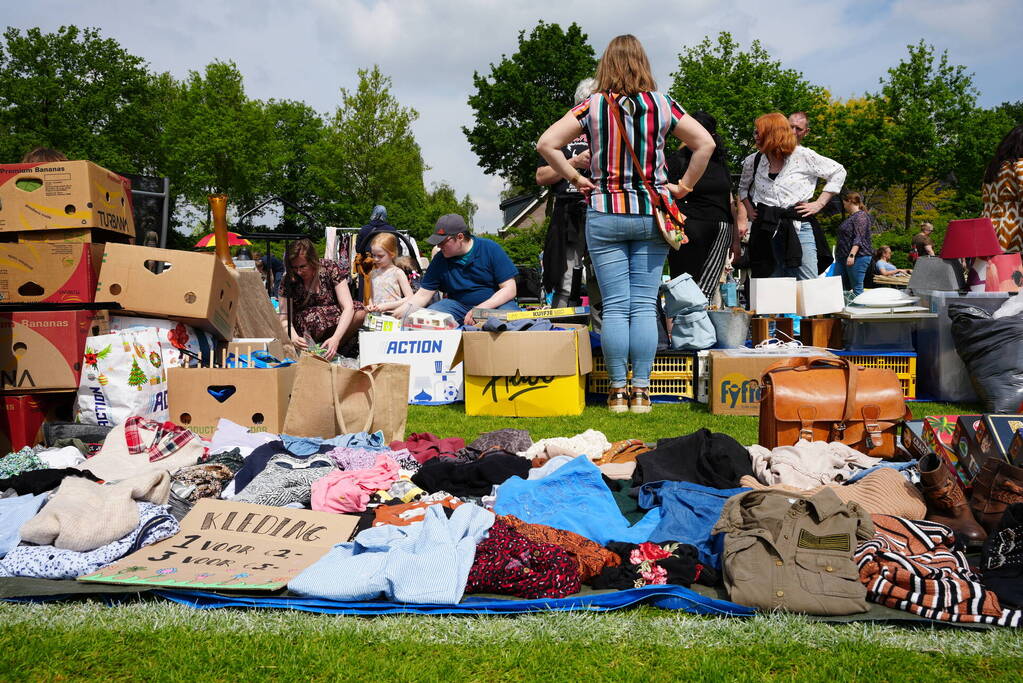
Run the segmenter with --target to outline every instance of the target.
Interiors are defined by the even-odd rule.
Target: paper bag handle
[[[343,434],[353,433],[348,430],[339,399],[336,377],[337,377],[338,366],[331,364],[331,379],[332,395],[334,398],[334,408],[337,422]],[[360,368],[359,372],[367,376],[370,386],[368,394],[368,401],[369,409],[364,427],[359,431],[368,433],[372,426],[373,418],[373,408],[375,401],[375,380],[372,374]]]

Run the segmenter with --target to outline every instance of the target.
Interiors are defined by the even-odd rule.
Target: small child
[[[403,303],[406,297],[411,296],[412,290],[406,273],[395,264],[398,246],[396,236],[392,233],[380,233],[372,238],[369,249],[373,259],[373,269],[370,273],[370,283],[365,302],[367,312],[383,312],[393,310]]]

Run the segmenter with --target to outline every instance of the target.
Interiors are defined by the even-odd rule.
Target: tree
[[[574,92],[580,80],[594,75],[596,64],[594,52],[581,28],[573,22],[565,31],[557,24],[546,24],[541,20],[527,38],[524,31],[519,32],[519,50],[509,57],[503,55],[499,64],[490,64],[490,73],[486,77],[474,71],[473,82],[476,91],[467,101],[474,112],[474,126],[461,128],[486,173],[498,175],[513,186],[535,190],[535,174],[538,164],[535,143],[543,131],[567,112],[574,105]]]
[[[889,70],[887,79],[881,79],[882,91],[873,97],[883,117],[882,148],[876,158],[879,175],[888,186],[900,186],[905,193],[904,228],[910,230],[915,197],[923,190],[938,183],[953,181],[958,158],[977,143],[968,135],[977,95],[972,79],[963,66],[949,64],[947,51],[936,57],[934,48],[922,42],[908,46],[908,58]]]
[[[148,380],[144,373],[141,369],[134,355],[132,358],[132,365],[129,376],[128,381],[129,386],[135,387],[140,391],[142,390],[143,386],[147,384]]]
[[[818,109],[810,118],[813,149],[842,163],[847,171],[846,188],[859,190],[869,206],[873,196],[884,188],[885,179],[879,169],[877,158],[883,150],[883,117],[875,99],[860,97],[842,101],[833,101]]]
[[[317,194],[314,180],[309,172],[311,149],[319,143],[324,133],[325,125],[319,114],[303,102],[272,99],[261,104],[269,136],[267,148],[268,174],[262,183],[268,195],[280,197],[303,209],[309,209],[315,204]],[[285,206],[277,229],[292,233],[301,230],[307,221],[304,217]]]
[[[340,90],[341,102],[320,140],[309,148],[311,179],[316,185],[322,216],[331,224],[351,227],[365,225],[375,204],[387,206],[390,222],[402,229],[406,221],[413,221],[426,200],[422,177],[425,165],[411,129],[418,116],[415,109],[402,106],[390,92],[391,80],[375,67],[358,71],[359,81],[356,91]]]
[[[36,27],[23,32],[9,27],[4,33],[5,45],[0,45],[0,162],[17,162],[31,148],[41,145],[58,149],[73,159],[87,159],[114,171],[137,173],[151,172],[156,166],[151,135],[157,124],[152,106],[157,88],[144,60],[127,52],[115,40],[102,38],[97,29],[63,26],[54,33],[43,33]]]
[[[708,36],[698,45],[684,49],[679,55],[678,71],[673,74],[673,81],[669,93],[684,108],[691,111],[705,111],[716,118],[720,135],[728,148],[728,159],[733,171],[737,172],[743,159],[754,151],[752,133],[754,120],[762,114],[778,111],[788,114],[797,111],[805,111],[812,116],[820,108],[827,104],[827,96],[823,89],[808,82],[799,71],[783,68],[779,61],[774,61],[758,41],[754,40],[747,51],[743,51],[729,32],[722,31],[713,42]]]
[[[242,76],[234,62],[215,61],[207,65],[203,73],[191,70],[185,82],[179,85],[168,106],[168,119],[163,129],[162,145],[166,154],[165,171],[176,185],[177,192],[192,204],[206,212],[208,194],[227,193],[231,206],[245,208],[255,204],[266,195],[265,181],[269,167],[268,151],[270,132],[260,103],[249,100],[245,95]]]

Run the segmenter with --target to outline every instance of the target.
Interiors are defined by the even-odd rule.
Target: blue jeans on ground
[[[772,247],[775,260],[775,270],[771,277],[795,277],[798,281],[818,278],[816,244],[814,239],[812,225],[808,222],[801,222],[797,232],[798,238],[802,251],[802,261],[799,267],[785,267],[784,262],[784,254],[779,243],[779,235],[784,227],[780,227],[772,241]]]
[[[467,314],[474,306],[468,306],[453,299],[449,298],[444,298],[428,306],[427,309],[441,312],[450,313],[455,319],[459,326],[464,325],[464,319]],[[515,299],[497,307],[497,310],[518,310],[518,306]]]
[[[633,374],[632,387],[649,388],[649,379],[656,351],[658,334],[657,315],[657,299],[664,265],[669,247],[660,234],[651,215],[602,213],[589,207],[587,214],[587,244],[603,300],[603,315],[601,341],[611,388],[626,387],[628,364],[631,360]]]
[[[852,290],[855,295],[861,294],[864,289],[864,281],[870,262],[872,258],[870,254],[863,254],[856,256],[853,266],[848,266],[846,262],[847,256],[840,256],[836,254],[834,274],[842,276],[843,284],[843,288],[847,290]]]

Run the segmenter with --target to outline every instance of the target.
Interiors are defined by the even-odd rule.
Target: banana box
[[[0,232],[23,233],[33,231],[96,229],[134,237],[135,231],[130,181],[89,161],[63,161],[0,165]]]
[[[93,303],[103,252],[103,245],[76,243],[39,243],[30,244],[0,243],[0,303]]]

